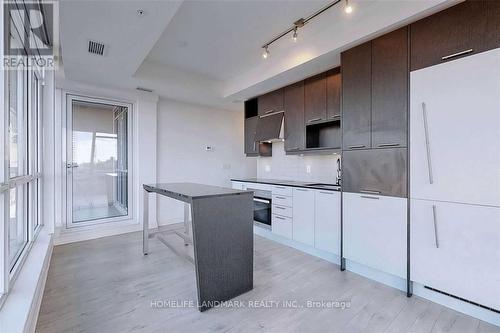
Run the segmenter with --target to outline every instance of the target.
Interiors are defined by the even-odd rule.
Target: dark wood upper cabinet
[[[305,121],[306,125],[320,121],[326,120],[327,114],[326,110],[327,108],[327,83],[325,72],[315,76],[307,79],[304,82],[304,94],[305,116]]]
[[[285,88],[284,91],[284,102],[285,118],[284,125],[285,151],[290,152],[302,150],[305,148],[305,132],[304,109],[304,82],[302,81]]]
[[[371,42],[367,42],[344,52],[341,55],[342,79],[342,124],[343,146],[343,150],[356,149],[363,149],[371,147],[371,93],[372,49]]]
[[[437,13],[414,23],[410,26],[411,32],[411,70],[416,70],[469,55],[500,47],[500,0],[469,0]]]
[[[249,118],[245,119],[244,130],[244,150],[245,154],[250,155],[258,155],[258,147],[256,142],[255,141],[256,130],[257,128],[258,116],[256,116]]]
[[[372,101],[371,130],[372,134],[371,143],[372,148],[397,147],[406,147],[407,137],[408,89],[408,29],[405,27],[382,36],[372,41]]]
[[[266,94],[258,97],[258,114],[263,115],[274,112],[279,111],[283,111],[284,107],[284,102],[283,89],[280,89],[273,91]]]
[[[341,112],[341,81],[340,66],[327,72],[326,76],[327,96],[327,116],[328,120],[340,118]]]

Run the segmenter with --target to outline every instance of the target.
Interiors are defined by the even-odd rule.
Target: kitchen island
[[[179,234],[185,241],[186,246],[192,244],[194,255],[193,261],[195,266],[199,311],[203,311],[224,301],[228,300],[248,291],[253,288],[253,192],[193,183],[163,183],[143,185],[144,193],[143,249],[144,255],[148,255],[150,234],[148,216],[149,194],[154,193],[168,197],[185,203],[185,234]],[[189,208],[191,213],[192,239],[190,239],[188,226]],[[165,243],[165,239],[159,238]]]

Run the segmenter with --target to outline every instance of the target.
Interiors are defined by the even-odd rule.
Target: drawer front
[[[342,171],[343,191],[347,192],[373,194],[377,194],[396,197],[407,197],[407,150],[404,148],[389,148],[385,149],[378,149],[351,151],[343,151]]]
[[[274,194],[272,200],[273,204],[281,206],[292,207],[293,200],[291,196],[275,195]]]
[[[291,239],[292,237],[292,219],[288,217],[273,215],[272,218],[272,229],[273,233],[277,234],[277,235]]]
[[[272,191],[273,195],[288,196],[292,196],[293,190],[292,192],[292,187],[276,185],[272,187]]]
[[[465,299],[500,310],[500,264],[500,251],[498,245],[500,241],[500,208],[453,203],[411,199],[411,209],[411,250],[410,271],[412,280]]]
[[[287,206],[283,206],[274,204],[272,208],[272,213],[276,215],[284,216],[288,217],[292,217],[292,208]]]

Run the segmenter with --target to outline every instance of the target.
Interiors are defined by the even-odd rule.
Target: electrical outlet
[[[270,165],[266,165],[265,168],[265,172],[270,172],[271,170],[271,166]]]
[[[311,167],[312,166],[308,165],[306,167],[306,173],[310,174],[311,172]]]

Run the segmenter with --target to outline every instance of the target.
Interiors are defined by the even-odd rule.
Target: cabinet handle
[[[275,197],[278,199],[280,199],[285,200],[286,198],[285,197],[277,196]]]
[[[285,207],[277,206],[275,204],[275,208],[283,210],[287,210],[286,209]]]
[[[273,216],[277,219],[283,220],[287,220],[285,218],[278,216]]]
[[[256,143],[254,140],[253,151],[256,151]]]
[[[474,49],[469,49],[467,50],[466,50],[452,54],[445,56],[444,56],[441,58],[443,61],[448,60],[452,58],[456,57],[470,53],[474,52]]]
[[[294,190],[300,191],[307,192],[310,190],[305,189],[297,188]]]
[[[320,191],[318,192],[322,194],[333,195],[334,193],[335,192],[330,192]]]
[[[367,199],[372,199],[379,200],[380,198],[379,197],[365,196],[363,196],[363,195],[359,197]]]
[[[364,145],[351,145],[353,146],[348,146],[349,149],[359,149],[367,147]]]
[[[435,205],[432,206],[433,212],[433,223],[434,231],[435,247],[438,248],[439,248],[438,234],[437,231],[437,213],[436,211],[437,209]]]
[[[428,126],[427,114],[426,105],[424,101],[422,104],[422,109],[423,121],[425,138],[426,150],[428,169],[428,173],[429,183],[433,185],[433,176],[432,165],[430,147],[429,133]]]
[[[359,191],[362,193],[373,194],[379,194],[383,193],[380,191],[367,189],[363,189]]]
[[[381,144],[378,144],[378,147],[395,147],[401,145],[398,143],[385,143]]]
[[[264,112],[264,114],[268,114],[269,113],[274,112],[274,109],[270,109],[270,110]]]
[[[322,118],[313,118],[315,119],[311,119],[306,122],[310,123],[322,120]]]
[[[291,147],[293,148],[288,148],[289,151],[294,150],[299,150],[299,147]]]
[[[285,187],[279,186],[275,186],[275,188],[280,189],[285,189]]]
[[[331,118],[333,119],[340,118],[341,117],[339,113],[338,115],[332,115]]]

